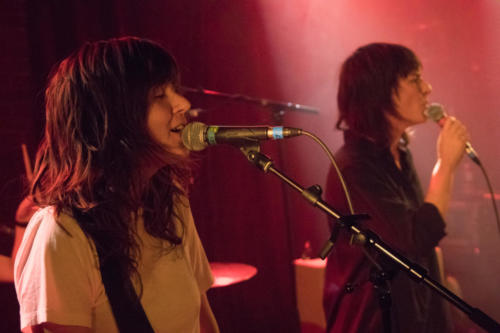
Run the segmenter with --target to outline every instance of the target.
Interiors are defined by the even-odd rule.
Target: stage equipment
[[[210,265],[212,272],[214,276],[214,283],[211,288],[223,287],[239,283],[248,280],[257,274],[257,269],[253,266],[247,264],[239,263],[217,262],[211,262]]]

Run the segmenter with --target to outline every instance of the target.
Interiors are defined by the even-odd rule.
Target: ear
[[[392,89],[391,96],[392,101],[395,109],[397,110],[400,104],[400,98],[399,91],[400,79],[398,79],[398,85]]]

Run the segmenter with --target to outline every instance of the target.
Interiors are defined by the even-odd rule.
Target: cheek
[[[161,113],[154,110],[152,110],[149,114],[147,120],[147,125],[148,131],[152,138],[156,140],[161,142],[163,137],[167,134],[167,132],[165,124],[164,125],[165,120]]]
[[[400,112],[404,113],[409,111],[412,110],[418,101],[418,99],[416,95],[409,94],[405,94],[400,97],[400,98],[397,105],[398,105]]]
[[[161,129],[156,122],[151,122],[148,127],[149,132],[152,137],[156,140],[159,141],[161,138]]]
[[[400,97],[402,96],[394,95],[393,96],[393,102],[394,110],[395,110],[397,114],[401,115],[404,111],[405,107],[405,100]]]

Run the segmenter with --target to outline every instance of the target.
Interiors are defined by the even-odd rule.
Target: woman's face
[[[420,68],[410,73],[407,77],[398,79],[398,86],[392,95],[396,111],[400,117],[395,117],[392,121],[395,126],[394,121],[398,122],[397,127],[401,127],[405,129],[410,126],[422,123],[426,121],[425,111],[428,104],[429,103],[427,98],[432,90],[431,86],[422,77],[421,70]]]
[[[153,89],[150,93],[150,100],[147,117],[147,127],[152,138],[164,148],[171,153],[183,156],[185,156],[189,153],[182,143],[181,132],[187,123],[187,120],[185,115],[191,106],[189,101],[177,92],[173,84],[167,84]]]

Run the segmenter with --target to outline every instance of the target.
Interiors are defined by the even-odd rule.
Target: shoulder
[[[335,154],[335,160],[344,177],[347,179],[357,180],[361,176],[375,176],[385,169],[383,167],[384,163],[383,159],[384,151],[374,151],[370,150],[370,147],[361,147],[353,145],[343,145]],[[337,174],[335,168],[331,166],[328,178],[330,183],[337,178]]]
[[[71,216],[63,212],[57,214],[55,207],[51,206],[48,206],[37,211],[30,221],[26,232],[28,236],[35,237],[38,241],[45,240],[50,244],[55,241],[71,240],[74,241],[86,241],[86,237],[76,220]]]
[[[57,214],[54,207],[50,206],[38,210],[31,219],[26,230],[25,234],[16,258],[15,274],[20,275],[28,267],[32,267],[42,265],[48,267],[48,266],[59,265],[63,262],[72,262],[80,264],[84,262],[88,265],[94,261],[94,251],[92,244],[82,231],[75,219],[64,213]]]
[[[340,171],[349,191],[355,199],[366,198],[364,199],[375,200],[400,193],[400,186],[394,177],[392,169],[396,167],[391,164],[390,153],[386,150],[368,145],[367,147],[360,146],[344,145],[335,155]],[[337,198],[343,198],[344,194],[341,188],[341,183],[338,174],[333,166],[330,170],[327,181],[327,198],[334,200]]]

